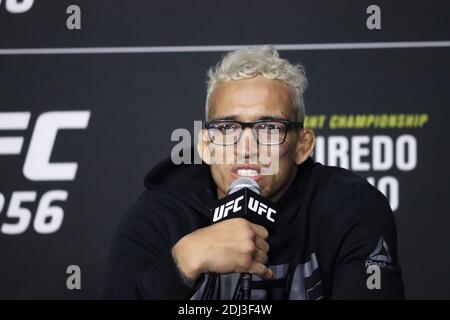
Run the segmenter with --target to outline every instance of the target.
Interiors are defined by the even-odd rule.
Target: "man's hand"
[[[179,240],[172,249],[172,253],[183,276],[189,279],[189,281],[195,281],[202,273],[211,272],[220,273],[243,272],[254,273],[266,279],[271,279],[274,275],[272,271],[265,265],[268,259],[269,244],[265,241],[268,237],[268,231],[263,227],[241,218],[236,218],[220,222],[204,228],[199,229],[187,235]]]

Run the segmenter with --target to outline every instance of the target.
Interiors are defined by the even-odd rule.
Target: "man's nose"
[[[258,144],[254,136],[251,128],[245,128],[242,133],[242,135],[236,146],[236,150],[238,158],[252,158],[250,159],[256,158],[258,150]]]

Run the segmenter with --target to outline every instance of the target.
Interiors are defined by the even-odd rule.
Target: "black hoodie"
[[[394,217],[386,198],[363,178],[342,168],[323,166],[309,158],[298,167],[295,179],[278,202],[277,226],[269,237],[270,252],[268,265],[276,274],[276,280],[264,280],[253,274],[251,299],[403,299],[404,291],[397,257],[396,232]],[[240,288],[239,274],[202,275],[192,289],[183,282],[171,253],[171,248],[183,236],[199,228],[210,225],[212,209],[217,201],[216,187],[207,164],[175,165],[168,159],[159,164],[146,175],[145,184],[147,188],[123,217],[112,243],[106,282],[103,291],[103,297],[110,299],[233,299]]]

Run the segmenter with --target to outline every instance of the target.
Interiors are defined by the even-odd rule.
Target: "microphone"
[[[211,223],[215,223],[229,219],[236,218],[243,218],[253,223],[265,227],[269,232],[274,229],[277,210],[275,205],[261,196],[261,191],[259,186],[253,179],[242,177],[235,180],[230,186],[226,197],[222,198],[214,209]],[[251,293],[250,287],[251,277],[251,273],[242,273],[241,277],[242,281],[243,300],[249,300]]]

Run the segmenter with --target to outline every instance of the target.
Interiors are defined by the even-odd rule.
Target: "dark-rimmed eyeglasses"
[[[217,145],[225,146],[237,144],[239,141],[245,128],[251,128],[254,137],[260,145],[278,145],[284,143],[287,133],[291,129],[303,129],[303,123],[286,120],[276,120],[260,120],[252,122],[243,122],[231,120],[214,120],[205,122],[204,126],[207,130],[210,141]]]

